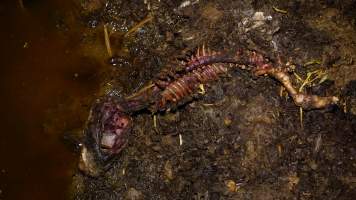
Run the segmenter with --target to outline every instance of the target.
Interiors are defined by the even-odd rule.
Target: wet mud
[[[65,138],[67,133],[74,129],[80,128],[86,120],[91,103],[99,91],[101,81],[105,75],[105,64],[106,54],[96,54],[92,56],[95,49],[101,49],[92,42],[83,42],[81,34],[83,27],[76,8],[71,1],[60,1],[24,0],[21,6],[18,1],[7,0],[0,3],[0,19],[2,26],[0,33],[1,46],[0,50],[1,66],[1,115],[0,154],[0,199],[67,199],[69,189],[76,166],[77,155],[72,147],[72,142],[68,142]]]

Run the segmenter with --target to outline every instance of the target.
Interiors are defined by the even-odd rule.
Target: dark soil
[[[152,115],[147,112],[134,116],[134,128],[127,148],[118,155],[111,169],[98,178],[91,178],[78,173],[73,178],[73,199],[82,199],[356,199],[356,62],[356,12],[355,1],[271,1],[191,0],[189,6],[180,1],[168,1],[148,0],[146,5],[143,0],[129,1],[110,0],[105,7],[105,1],[91,0],[83,6],[83,18],[94,34],[85,35],[87,39],[98,37],[104,23],[111,29],[111,43],[114,54],[112,72],[107,81],[111,87],[103,87],[103,93],[125,96],[139,89],[163,68],[191,53],[198,47],[204,44],[215,50],[245,48],[257,50],[272,58],[279,57],[296,65],[296,73],[303,77],[310,71],[322,69],[328,73],[327,80],[306,89],[311,93],[322,95],[336,95],[342,97],[342,105],[332,109],[303,112],[302,123],[299,110],[290,98],[279,95],[280,84],[267,77],[254,77],[248,72],[237,70],[206,87],[206,95],[174,111]],[[150,14],[153,19],[126,38],[123,34]],[[263,21],[256,18],[262,14],[257,12],[263,12]],[[317,60],[319,64],[304,65]]]

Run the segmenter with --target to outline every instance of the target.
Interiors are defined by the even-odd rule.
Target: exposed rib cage
[[[170,70],[167,75],[174,79],[164,79],[164,77],[155,81],[156,86],[163,90],[160,95],[160,99],[156,103],[152,109],[153,110],[165,110],[168,103],[173,104],[179,103],[179,101],[193,94],[199,86],[200,84],[204,84],[208,82],[213,81],[218,79],[220,74],[223,74],[227,72],[228,68],[221,63],[235,63],[236,61],[232,58],[220,53],[212,51],[209,49],[206,50],[204,46],[200,49],[198,47],[197,53],[188,60],[185,64],[183,68],[183,73],[174,75]]]
[[[234,63],[237,61],[236,60],[223,54],[219,52],[212,51],[208,48],[206,52],[205,47],[204,44],[200,50],[198,47],[196,55],[191,57],[191,59],[186,63],[184,68],[186,72],[190,72],[202,66],[217,63]]]
[[[182,65],[173,68],[163,69],[153,81],[153,83],[147,86],[130,96],[126,98],[126,110],[129,112],[135,112],[147,108],[153,112],[163,111],[180,103],[185,97],[189,97],[196,92],[200,84],[204,84],[218,79],[221,74],[225,74],[228,70],[228,65],[224,64],[239,64],[249,62],[240,58],[240,50],[231,54],[212,51],[202,46],[202,48],[198,48],[196,54],[192,56],[186,63],[182,63]]]
[[[158,104],[157,107],[158,110],[163,110],[168,102],[176,103],[177,102],[185,97],[190,95],[195,92],[199,85],[206,83],[210,81],[217,80],[220,74],[226,73],[228,69],[220,64],[213,64],[211,65],[203,66],[181,77],[169,84],[161,94],[161,99]]]
[[[218,63],[231,63],[238,64],[239,59],[236,59],[236,55],[232,55],[224,53],[212,51],[208,48],[207,50],[203,44],[202,48],[198,48],[196,54],[191,56],[187,62],[182,64],[182,66],[176,67],[169,69],[165,69],[161,71],[156,78],[155,83],[159,88],[163,89],[169,85],[173,81],[195,70],[200,70],[202,67]]]

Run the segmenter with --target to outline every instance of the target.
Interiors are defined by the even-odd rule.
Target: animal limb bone
[[[339,101],[339,98],[332,96],[322,97],[315,95],[310,95],[302,92],[298,92],[293,85],[289,75],[288,74],[287,70],[281,69],[283,68],[279,67],[274,68],[270,67],[268,68],[264,68],[255,72],[256,75],[264,75],[266,74],[274,78],[280,82],[286,89],[296,105],[301,107],[306,110],[316,109],[320,109],[328,107],[332,105],[336,105]]]

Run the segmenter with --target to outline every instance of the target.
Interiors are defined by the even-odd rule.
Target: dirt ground
[[[255,77],[245,71],[237,70],[205,87],[206,93],[194,101],[174,111],[153,115],[146,111],[134,116],[134,128],[128,145],[114,161],[113,167],[101,176],[96,178],[88,177],[78,172],[73,178],[72,195],[74,199],[227,199],[356,199],[356,8],[356,0],[299,1],[207,0],[175,1],[143,0],[126,1],[114,0],[88,0],[81,2],[82,20],[88,25],[88,32],[82,38],[89,41],[102,36],[103,25],[108,24],[113,58],[106,62],[112,63],[112,71],[103,84],[102,94],[125,96],[141,88],[163,68],[169,66],[171,62],[190,54],[198,47],[204,44],[214,50],[246,48],[257,50],[272,58],[280,57],[296,65],[294,80],[296,85],[302,86],[297,80],[297,74],[304,79],[313,71],[318,70],[325,72],[320,80],[306,87],[307,92],[322,95],[336,95],[342,98],[341,106],[330,109],[309,111],[301,113],[288,96],[280,92],[281,87],[279,83],[267,77]],[[148,18],[147,23],[139,23]]]

